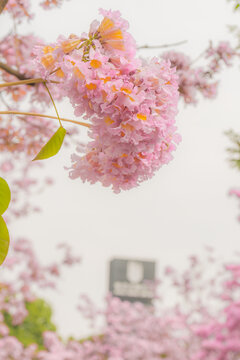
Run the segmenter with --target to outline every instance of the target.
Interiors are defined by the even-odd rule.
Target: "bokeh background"
[[[190,254],[199,254],[205,246],[212,246],[223,260],[228,260],[240,246],[240,224],[237,220],[239,210],[236,200],[228,196],[229,188],[239,186],[239,173],[228,165],[226,149],[230,143],[224,134],[224,130],[233,129],[239,131],[240,108],[239,104],[240,84],[239,78],[240,70],[237,65],[223,71],[219,76],[220,82],[217,99],[213,100],[199,99],[198,105],[184,105],[180,100],[177,124],[182,141],[174,155],[174,159],[169,165],[162,168],[154,177],[137,188],[115,195],[109,188],[70,180],[66,169],[70,164],[70,155],[75,149],[70,147],[62,150],[59,155],[46,161],[45,168],[36,170],[34,175],[40,178],[47,175],[54,178],[55,184],[31,199],[42,208],[41,213],[32,215],[14,222],[10,228],[11,233],[31,239],[40,258],[44,261],[54,260],[58,255],[55,245],[63,241],[69,243],[82,258],[82,265],[66,271],[56,294],[46,293],[47,300],[54,306],[54,320],[63,336],[74,335],[78,337],[88,333],[88,328],[75,308],[80,293],[86,293],[100,306],[108,290],[108,264],[111,258],[116,257],[156,260],[159,272],[167,263],[182,269]],[[199,1],[185,0],[150,0],[146,1],[128,0],[116,1],[110,0],[92,1],[72,0],[64,2],[62,8],[47,12],[36,7],[36,17],[31,23],[18,26],[20,33],[34,32],[49,42],[54,41],[61,34],[67,36],[72,33],[79,34],[88,30],[90,22],[99,17],[97,8],[120,10],[122,14],[130,23],[130,30],[139,45],[161,45],[187,40],[186,44],[173,48],[188,55],[195,59],[208,47],[210,39],[215,43],[221,40],[234,40],[233,35],[228,31],[227,25],[239,24],[240,15],[232,11],[234,5],[224,0]],[[64,101],[58,108],[61,116],[69,118],[73,116],[71,105]],[[8,29],[9,17],[1,16],[0,35],[4,35]],[[141,56],[158,56],[164,49],[138,51]],[[80,140],[87,140],[87,130],[81,129]],[[53,108],[47,112],[54,115]]]

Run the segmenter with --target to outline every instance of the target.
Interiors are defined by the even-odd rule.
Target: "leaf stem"
[[[28,112],[10,111],[0,111],[0,115],[5,115],[3,114],[12,115],[29,116],[34,116],[38,117],[49,118],[59,120],[58,117],[54,116],[37,113]],[[63,118],[60,118],[61,121],[63,121],[76,124],[79,125],[90,128],[91,127],[90,124],[89,124],[75,120]]]
[[[61,122],[59,114],[55,103],[52,96],[50,91],[45,81],[44,84],[44,85],[50,97],[56,113],[58,119],[61,127],[63,127]]]

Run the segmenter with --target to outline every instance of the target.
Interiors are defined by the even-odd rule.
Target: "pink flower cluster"
[[[12,248],[13,256],[8,258],[4,264],[4,270],[1,278],[0,291],[0,335],[4,336],[8,335],[8,329],[4,323],[2,312],[6,312],[10,314],[12,318],[12,325],[20,325],[28,314],[25,304],[27,302],[35,301],[36,297],[34,292],[41,288],[55,288],[56,284],[56,280],[60,275],[64,265],[70,266],[80,262],[80,258],[77,256],[72,254],[72,252],[68,245],[64,244],[60,246],[63,250],[63,255],[61,260],[49,265],[42,265],[39,261],[29,241],[21,238],[14,242]],[[0,360],[6,360],[7,358],[1,357],[1,344],[0,346]],[[15,272],[17,270],[13,279],[11,276],[11,272]]]
[[[25,18],[31,19],[33,16],[30,12],[30,1],[28,0],[8,0],[8,1],[4,9],[4,11],[8,12],[14,18],[19,20],[17,21],[21,21],[24,17]]]
[[[20,22],[24,19],[28,19],[29,20],[33,18],[34,17],[30,10],[31,10],[30,1],[31,0],[8,0],[8,1],[4,9],[4,11],[8,13],[15,19],[19,22]],[[64,0],[41,0],[40,5],[46,10],[52,9],[56,7],[60,7],[62,5],[63,1]]]
[[[32,50],[38,43],[41,44],[43,43],[42,40],[32,35],[27,35],[21,36],[9,34],[3,38],[0,42],[0,52],[1,56],[6,62],[9,66],[19,70],[23,74],[27,77],[34,77],[34,69],[31,65]],[[2,76],[6,76],[10,74],[2,72]]]
[[[39,208],[30,199],[30,194],[34,192],[39,192],[47,184],[44,180],[40,185],[31,174],[31,169],[41,165],[28,161],[36,155],[57,129],[57,121],[44,119],[40,117],[25,115],[20,116],[4,115],[0,115],[0,151],[1,155],[0,164],[0,175],[6,177],[11,187],[12,193],[12,200],[10,210],[8,213],[8,219],[14,216],[24,216],[33,211],[39,211]],[[22,79],[35,77],[34,67],[32,63],[32,50],[36,44],[43,44],[43,41],[32,35],[21,36],[9,34],[0,41],[0,55],[3,62],[14,71],[20,74]],[[7,87],[0,91],[1,111],[9,110],[22,111],[21,106],[23,101],[31,103],[30,108],[27,110],[34,113],[41,113],[50,104],[51,100],[47,91],[43,84],[37,84],[33,86],[27,85]],[[3,82],[13,82],[17,80],[14,75],[0,69],[0,76]],[[55,99],[60,99],[62,96],[59,92],[57,87],[52,88],[51,83],[49,87]],[[72,142],[74,141],[73,134],[78,132],[76,126],[73,132],[70,127],[65,143],[66,146],[70,137]]]
[[[42,0],[40,4],[44,9],[49,10],[47,9],[52,9],[56,7],[58,7],[62,5],[63,0]]]
[[[9,152],[17,154],[20,152],[25,153],[28,157],[29,155],[32,157],[40,150],[43,145],[51,136],[56,128],[56,124],[49,120],[44,119],[44,120],[31,116],[21,116],[17,123],[12,117],[1,116],[0,119],[0,152]]]
[[[220,42],[215,48],[211,43],[208,49],[204,53],[205,59],[209,62],[203,66],[194,66],[195,61],[192,61],[188,56],[183,53],[174,51],[170,51],[162,54],[161,57],[166,60],[170,60],[172,65],[176,68],[177,74],[179,78],[179,92],[181,96],[186,104],[196,104],[198,100],[197,97],[198,92],[202,94],[206,98],[213,99],[217,93],[218,81],[214,80],[216,74],[222,69],[222,65],[230,66],[233,59],[240,56],[239,55],[238,51],[231,46],[228,42]]]
[[[172,152],[176,149],[176,145],[180,140],[180,136],[176,134],[175,117],[177,112],[178,92],[177,76],[169,61],[160,61],[158,57],[146,62],[135,57],[136,49],[134,40],[127,31],[128,23],[120,17],[120,12],[100,10],[104,18],[101,23],[93,21],[88,35],[84,34],[80,37],[72,35],[67,39],[60,37],[56,43],[49,46],[37,48],[35,61],[39,74],[49,81],[59,82],[58,86],[69,99],[75,108],[75,115],[82,116],[91,123],[89,135],[92,140],[86,145],[84,156],[72,155],[73,164],[69,176],[74,179],[80,177],[83,181],[87,180],[93,183],[99,181],[105,186],[112,186],[114,191],[118,192],[122,189],[128,189],[153,176],[154,172],[172,159]]]
[[[37,346],[34,344],[26,348],[23,345],[23,344],[14,337],[9,336],[7,337],[2,338],[4,339],[0,339],[0,360],[5,360],[9,359],[14,360],[32,360],[36,359],[35,357]]]
[[[156,360],[160,358],[165,358],[181,360],[189,354],[187,348],[189,332],[187,331],[180,333],[181,325],[180,317],[170,314],[163,316],[156,315],[153,310],[139,303],[132,304],[127,302],[123,302],[116,298],[108,297],[106,303],[106,309],[103,314],[106,322],[106,325],[102,335],[93,336],[80,343],[77,341],[69,341],[65,346],[56,334],[48,332],[44,333],[44,343],[46,350],[38,352],[37,359],[44,360],[81,360],[85,359],[92,360],[101,360],[105,359],[118,360],[138,360],[142,359],[149,360]]]
[[[9,336],[8,330],[1,312],[6,311],[12,315],[14,324],[21,324],[27,314],[25,307],[25,301],[31,301],[35,299],[33,291],[37,287],[55,286],[53,280],[60,275],[60,264],[72,264],[80,260],[72,256],[68,247],[64,245],[66,252],[61,262],[47,266],[40,264],[28,242],[21,240],[14,245],[14,257],[8,259],[4,266],[6,270],[17,272],[17,279],[11,280],[11,275],[1,279],[0,296],[0,360],[5,360],[9,358],[13,360],[99,360],[109,359],[114,360],[157,360],[161,358],[180,360],[184,359],[197,360],[233,360],[238,359],[240,348],[240,306],[239,302],[240,274],[239,259],[227,265],[221,265],[220,270],[216,271],[216,260],[211,248],[208,248],[204,259],[194,256],[190,256],[190,264],[181,273],[168,266],[162,275],[160,292],[161,296],[155,308],[138,303],[123,302],[116,298],[108,296],[106,300],[106,308],[102,310],[96,309],[86,295],[84,301],[90,306],[80,307],[84,315],[92,320],[97,320],[99,316],[104,317],[104,323],[99,334],[80,341],[74,340],[62,341],[57,333],[48,331],[43,334],[45,349],[40,351],[35,343],[25,348],[17,337]],[[175,302],[171,307],[163,296],[170,285],[174,295]]]
[[[225,265],[225,272],[224,277],[227,275],[226,279],[222,283],[223,286],[222,291],[219,295],[222,300],[224,305],[217,317],[213,317],[204,322],[197,327],[194,332],[199,338],[200,342],[198,351],[196,355],[197,360],[209,359],[212,360],[229,360],[238,359],[240,352],[240,306],[239,297],[240,275],[240,269],[239,262]]]
[[[183,99],[186,104],[197,104],[197,93],[200,92],[204,97],[209,98],[214,98],[216,95],[217,86],[217,82],[212,82],[208,75],[206,77],[206,71],[202,68],[198,67],[194,68],[191,63],[191,59],[183,53],[172,51],[162,54],[163,59],[170,60],[172,64],[172,66],[176,67],[176,70],[179,77],[179,91],[180,95]]]
[[[39,38],[32,35],[19,36],[15,35],[8,35],[0,41],[0,54],[5,63],[14,70],[21,74],[23,80],[36,77],[35,71],[35,67],[32,61],[33,57],[33,48],[38,45],[43,45],[43,41]],[[51,100],[43,84],[40,83],[33,86],[25,85],[9,87],[4,90],[9,96],[12,101],[15,102],[14,107],[17,107],[16,103],[24,100],[29,96],[31,101],[29,102],[44,106],[50,104]],[[63,95],[58,87],[49,84],[49,88],[55,100],[61,100]],[[7,82],[16,81],[16,77],[13,75],[8,73],[0,68],[0,73],[3,81]]]
[[[214,72],[218,72],[221,68],[221,64],[223,63],[227,66],[231,66],[231,59],[232,61],[235,56],[239,57],[239,55],[237,51],[231,47],[230,43],[225,41],[226,42],[222,41],[215,47],[213,47],[212,42],[210,45],[208,49],[206,54],[211,60],[210,64],[209,65],[210,69]]]

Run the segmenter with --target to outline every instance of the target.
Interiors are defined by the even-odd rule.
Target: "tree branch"
[[[0,83],[0,88],[10,87],[12,86],[27,85],[39,83],[44,83],[47,81],[41,78],[31,78],[33,79],[22,80],[14,82],[10,82]],[[51,81],[51,83],[57,83],[59,82]]]
[[[22,74],[16,70],[13,69],[6,64],[5,64],[1,62],[0,63],[0,69],[1,69],[14,76],[20,80],[28,80],[29,78],[27,77],[23,74]],[[34,84],[29,84],[32,85],[36,85]]]
[[[138,50],[143,49],[152,49],[165,48],[172,47],[180,45],[187,43],[187,40],[183,40],[185,41],[176,42],[176,43],[167,44],[159,45],[155,45],[151,46],[146,44],[146,45],[141,46],[137,47]]]
[[[0,0],[0,14],[1,14],[7,4],[8,0]]]

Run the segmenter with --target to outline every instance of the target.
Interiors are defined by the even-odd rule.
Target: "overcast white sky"
[[[179,267],[183,266],[188,255],[199,253],[205,244],[213,246],[224,259],[229,259],[234,251],[240,249],[240,224],[236,219],[239,211],[237,202],[226,195],[230,187],[239,185],[239,173],[229,167],[225,150],[229,143],[223,132],[231,127],[239,132],[240,111],[239,100],[240,87],[239,66],[224,71],[217,99],[213,101],[201,99],[198,105],[186,107],[180,104],[177,124],[183,139],[171,163],[160,170],[153,179],[130,191],[115,195],[110,189],[97,185],[83,184],[80,180],[72,181],[63,166],[69,164],[69,150],[63,150],[58,157],[49,160],[43,174],[56,177],[56,184],[35,199],[43,209],[42,214],[32,216],[15,223],[10,230],[15,234],[25,235],[33,241],[39,256],[45,259],[54,260],[57,255],[54,245],[65,240],[83,257],[82,266],[67,272],[56,295],[49,297],[55,308],[55,319],[63,335],[85,333],[84,325],[74,309],[78,293],[83,292],[88,293],[97,303],[101,302],[107,290],[108,262],[112,257],[130,257],[157,260],[159,270],[163,264],[171,264]],[[206,47],[210,39],[216,41],[231,38],[225,25],[239,23],[240,14],[234,14],[231,5],[225,0],[203,0],[199,1],[185,0],[150,0],[146,1],[128,0],[117,1],[109,0],[72,0],[65,2],[61,9],[50,12],[39,10],[35,20],[21,29],[25,32],[32,31],[49,41],[54,41],[59,34],[81,33],[88,30],[90,22],[98,16],[98,7],[119,9],[130,24],[130,30],[139,45],[147,43],[155,45],[187,40],[188,43],[177,48],[196,58]],[[64,105],[59,108],[61,115],[67,117],[72,115],[70,106]],[[140,53],[147,56],[159,54],[159,50],[145,51]],[[4,17],[0,27],[1,32],[5,30],[8,22]],[[85,138],[86,134],[84,129],[81,135]]]

